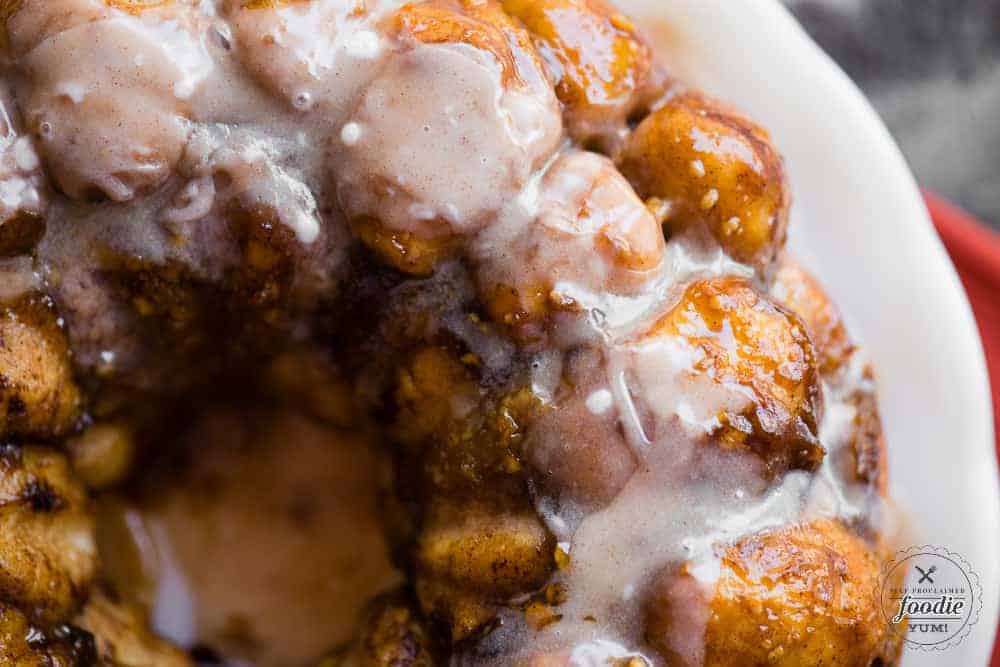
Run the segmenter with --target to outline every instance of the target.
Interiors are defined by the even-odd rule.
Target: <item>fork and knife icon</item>
[[[935,583],[931,577],[937,570],[937,566],[931,566],[929,569],[925,570],[919,566],[915,565],[914,567],[921,575],[919,580],[918,585],[928,581],[931,585]]]

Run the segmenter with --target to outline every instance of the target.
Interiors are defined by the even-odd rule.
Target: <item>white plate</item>
[[[853,330],[869,348],[880,377],[881,403],[889,445],[893,495],[911,516],[917,539],[961,553],[980,575],[985,595],[980,621],[963,644],[944,653],[927,653],[909,649],[903,662],[906,667],[938,665],[987,666],[995,632],[1000,592],[1000,508],[989,388],[979,335],[962,286],[931,224],[914,179],[883,124],[857,88],[812,41],[777,0],[618,0],[619,7],[648,24],[650,33],[684,79],[737,104],[767,127],[786,158],[795,197],[790,247],[806,258],[847,314]]]

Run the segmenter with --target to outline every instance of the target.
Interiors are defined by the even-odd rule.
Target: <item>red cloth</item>
[[[963,211],[932,193],[926,192],[925,197],[939,234],[952,257],[968,294],[979,325],[984,344],[993,392],[995,422],[998,428],[998,450],[1000,450],[1000,235],[992,231]]]
[[[925,192],[925,198],[936,227],[956,266],[967,292],[978,322],[984,343],[991,380],[994,404],[995,422],[997,426],[997,448],[1000,455],[1000,235],[990,230],[962,210],[930,192]],[[1000,640],[994,647],[991,667],[1000,667]]]

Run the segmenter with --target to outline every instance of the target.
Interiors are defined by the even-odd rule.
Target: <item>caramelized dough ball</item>
[[[404,273],[420,277],[430,276],[440,263],[456,255],[461,247],[462,241],[461,237],[450,235],[435,237],[425,237],[406,231],[389,229],[374,218],[363,216],[352,221],[351,226],[355,234],[379,261]]]
[[[821,373],[826,377],[832,377],[843,368],[857,348],[851,340],[838,309],[815,278],[799,264],[785,257],[779,263],[771,291],[773,297],[802,318],[819,354]]]
[[[587,299],[599,300],[611,296],[637,296],[661,275],[665,244],[660,226],[609,159],[589,152],[570,152],[561,156],[543,176],[538,202],[527,215],[512,214],[478,238],[473,253],[478,262],[477,278],[480,294],[494,320],[508,326],[519,340],[527,342],[541,338],[549,315],[559,311],[580,312],[588,307]]]
[[[816,470],[825,453],[816,436],[821,410],[821,387],[814,347],[800,319],[760,293],[745,279],[729,277],[696,282],[687,288],[679,303],[653,327],[650,337],[667,336],[681,341],[698,355],[692,372],[710,377],[713,382],[750,393],[750,407],[739,413],[726,412],[719,416],[723,426],[714,436],[723,448],[752,451],[762,457],[768,470],[775,476],[789,469]]]
[[[600,508],[614,500],[636,471],[637,463],[635,456],[622,434],[617,415],[611,410],[596,416],[587,404],[588,395],[575,395],[557,403],[550,410],[544,411],[532,426],[527,446],[527,457],[538,473],[539,484],[561,498],[574,500],[585,507]]]
[[[414,480],[425,508],[440,501],[446,505],[460,506],[470,503],[489,504],[498,513],[518,513],[531,507],[521,455],[521,449],[526,429],[540,409],[540,399],[530,388],[522,387],[499,397],[457,394],[442,400],[448,405],[423,424],[435,426],[422,440],[401,440],[412,447],[405,453],[412,463],[404,464],[406,477],[417,476]],[[416,436],[416,432],[405,433],[405,423],[392,425],[393,432],[403,432],[405,437]],[[397,421],[406,421],[407,413],[400,413]]]
[[[432,667],[440,663],[435,658],[435,649],[430,633],[414,604],[403,593],[395,593],[381,597],[374,602],[362,622],[359,639],[345,650],[337,652],[320,663],[320,667]]]
[[[0,85],[0,159],[0,191],[3,195],[0,199],[0,258],[24,254],[31,251],[44,232],[47,201],[41,163],[30,137],[24,136],[14,122],[19,115],[5,86]]]
[[[74,427],[80,415],[82,399],[74,380],[67,342],[57,323],[57,318],[49,301],[37,294],[23,298],[15,304],[0,308],[0,437],[13,437],[49,439],[63,435]]]
[[[397,466],[398,489],[420,509],[412,521],[416,528],[399,530],[398,541],[411,550],[416,572],[416,591],[423,610],[449,630],[456,641],[470,636],[493,620],[498,606],[517,594],[528,592],[545,580],[553,564],[553,542],[533,510],[520,457],[524,430],[538,408],[538,399],[529,389],[513,390],[497,398],[481,387],[474,359],[445,347],[427,346],[414,351],[400,367],[395,386],[395,417],[390,431],[403,446]]]
[[[260,202],[246,192],[234,197],[225,207],[223,215],[229,231],[239,248],[242,262],[226,276],[224,289],[238,296],[241,304],[259,310],[265,318],[274,321],[286,316],[290,312],[306,312],[332,285],[331,270],[338,262],[331,238],[335,232],[325,229],[319,218],[311,218],[308,234],[317,234],[306,241],[282,218],[282,202]],[[275,192],[281,185],[254,183],[254,187],[272,187]],[[284,211],[294,214],[293,207],[285,205]],[[237,187],[247,185],[241,182]]]
[[[19,210],[14,212],[8,217],[0,217],[0,259],[7,257],[29,253],[44,234],[45,226],[44,218],[40,215]],[[0,175],[0,187],[3,187],[4,176]],[[0,205],[0,216],[4,215]]]
[[[516,61],[524,56],[532,60],[536,57],[531,45],[530,37],[507,16],[499,2],[492,0],[424,0],[405,4],[394,16],[391,25],[398,34],[412,38],[423,44],[463,44],[488,54],[497,61],[501,68],[504,83],[527,82],[519,81],[526,73],[521,70],[526,66]]]
[[[773,529],[745,538],[721,551],[718,575],[690,563],[660,576],[647,601],[646,638],[672,666],[721,667],[825,665],[868,667],[873,664],[895,664],[899,647],[877,607],[873,593],[879,582],[879,562],[867,545],[838,522],[822,520],[806,525]]]
[[[493,516],[486,514],[470,514],[457,523],[438,527],[423,533],[418,551],[418,561],[423,572],[428,575],[447,578],[459,588],[488,591],[492,597],[501,598],[511,596],[538,582],[547,572],[552,560],[550,535],[534,516]]]
[[[16,604],[35,622],[53,624],[67,620],[86,596],[97,570],[97,553],[90,502],[82,485],[75,479],[65,458],[57,452],[41,447],[19,447],[7,445],[0,449],[0,599]]]
[[[207,253],[192,263],[185,258],[156,260],[98,246],[94,263],[81,265],[66,258],[54,284],[55,295],[67,320],[76,366],[88,377],[101,377],[102,396],[115,389],[130,392],[131,400],[139,390],[146,400],[166,400],[218,378],[220,374],[255,364],[286,348],[331,285],[334,279],[331,264],[322,264],[328,247],[322,235],[314,245],[297,244],[291,231],[270,215],[272,208],[261,210],[227,206],[226,218],[206,217],[198,230],[210,237],[194,236],[193,251]]]
[[[404,39],[414,39],[422,44],[465,45],[481,51],[499,64],[502,82],[505,88],[520,89],[538,96],[543,106],[548,106],[548,97],[540,86],[549,82],[531,36],[519,22],[512,20],[500,0],[422,0],[405,4],[394,17],[391,29]]]
[[[405,4],[383,22],[393,46],[377,76],[367,86],[337,135],[331,139],[331,159],[339,202],[361,240],[374,250],[377,257],[402,271],[425,276],[444,259],[453,256],[465,238],[491,224],[500,209],[516,196],[555,150],[563,134],[558,104],[528,34],[503,12],[497,0],[430,0]]]
[[[4,0],[0,6],[0,19],[2,19],[4,31],[4,45],[12,56],[23,56],[48,38],[82,24],[102,20],[110,15],[109,8],[113,8],[112,3],[107,0]]]
[[[300,180],[277,158],[258,148],[260,138],[247,128],[238,128],[220,143],[200,126],[191,140],[181,172],[187,184],[173,191],[171,204],[158,221],[166,236],[167,258],[172,258],[206,288],[224,293],[228,311],[248,310],[275,325],[291,315],[311,312],[316,302],[330,293],[341,276],[350,235],[346,225],[325,215],[328,209],[310,186]],[[168,264],[169,260],[151,264]]]
[[[661,200],[667,212],[666,227],[672,235],[690,229],[709,235],[734,259],[765,273],[785,243],[790,197],[782,160],[765,131],[744,116],[720,103],[698,93],[686,92],[670,99],[641,123],[631,137],[619,161],[622,170],[643,198]]]
[[[24,82],[19,97],[27,126],[35,137],[55,184],[71,198],[125,201],[152,190],[166,180],[179,161],[190,131],[187,101],[213,65],[198,36],[201,29],[194,9],[186,2],[139,3],[119,1],[105,4],[91,0],[36,0],[22,3],[6,22],[10,43]],[[169,42],[155,38],[156,33],[144,29],[145,21],[170,22],[176,27]],[[177,58],[177,51],[185,52],[183,61]]]
[[[419,477],[412,482],[421,489],[422,497],[428,504],[445,497],[490,502],[508,509],[528,500],[521,473],[520,447],[527,427],[540,409],[540,399],[530,388],[521,386],[503,390],[499,396],[488,390],[478,374],[479,359],[473,354],[464,354],[444,346],[425,346],[412,351],[399,365],[393,389],[393,420],[389,427],[390,436],[405,447],[403,453],[412,463],[403,466],[407,475]]]
[[[79,436],[70,440],[66,446],[74,471],[89,488],[100,490],[114,485],[124,480],[131,468],[135,454],[134,434],[130,425],[124,422],[101,422],[91,425]]]
[[[92,635],[100,664],[113,665],[117,667],[193,667],[194,663],[180,650],[152,634],[139,610],[133,606],[123,602],[116,602],[103,592],[95,591],[74,623]]]
[[[137,14],[145,10],[169,4],[175,0],[103,0],[107,5],[132,14]]]
[[[854,356],[859,352],[848,332],[838,309],[815,277],[791,259],[782,258],[771,289],[771,295],[801,317],[819,354],[820,371],[836,396],[855,411],[848,426],[847,443],[848,459],[842,463],[848,479],[871,485],[884,495],[888,487],[886,448],[875,388],[874,370],[867,362],[861,368]]]
[[[292,110],[304,113],[316,111],[328,119],[336,118],[355,103],[358,93],[378,70],[385,46],[371,23],[391,4],[388,0],[345,0],[334,2],[322,0],[223,0],[222,7],[232,29],[236,45],[233,51],[254,78]]]
[[[142,390],[147,396],[153,392],[161,395],[191,386],[195,378],[202,378],[218,367],[225,355],[241,348],[235,344],[219,348],[218,340],[226,340],[218,330],[220,317],[208,318],[205,313],[220,316],[234,300],[212,300],[187,269],[176,262],[154,263],[135,256],[108,253],[99,258],[97,266],[66,264],[55,285],[55,294],[67,322],[74,361],[84,377],[95,377],[128,387],[128,391]],[[212,356],[205,354],[211,345]]]
[[[873,371],[870,366],[865,368],[861,386],[852,394],[850,399],[855,411],[849,441],[850,461],[849,474],[855,481],[870,485],[885,497],[888,492],[888,458],[887,447],[874,386]]]
[[[554,568],[554,539],[533,513],[521,515],[496,514],[472,509],[465,509],[451,514],[423,531],[416,549],[417,574],[416,589],[423,608],[433,618],[440,618],[451,628],[452,640],[457,641],[466,638],[493,618],[496,604],[505,602],[519,593],[529,592],[544,583]]]
[[[652,60],[652,51],[631,21],[603,0],[503,0],[504,10],[523,21],[531,33],[556,82],[556,92],[564,107],[566,122],[572,137],[583,144],[599,139],[606,148],[612,146],[624,131],[629,117],[651,101],[658,88]]]
[[[581,663],[578,655],[573,650],[562,650],[564,651],[542,653],[518,660],[512,664],[516,667],[578,667]],[[596,651],[604,660],[600,664],[610,667],[652,667],[651,663],[640,655],[630,652],[619,646],[612,647],[603,642],[597,642],[600,646]]]
[[[93,639],[88,633],[69,626],[60,626],[50,630],[44,631],[32,625],[26,616],[15,608],[0,603],[0,663],[7,667],[75,667],[98,664]]]
[[[396,439],[411,446],[417,446],[431,439],[445,441],[461,419],[461,415],[476,407],[480,399],[477,384],[471,372],[452,352],[442,347],[426,347],[415,351],[408,361],[399,368],[394,395],[396,407],[398,411],[393,432]]]
[[[638,467],[638,462],[623,433],[612,395],[605,387],[608,371],[602,354],[594,350],[581,349],[573,352],[564,361],[563,381],[553,400],[530,425],[525,442],[525,458],[536,468],[538,485],[558,498],[572,500],[589,509],[600,508],[610,503],[626,485]]]

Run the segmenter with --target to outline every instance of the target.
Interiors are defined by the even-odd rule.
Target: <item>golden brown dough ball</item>
[[[390,25],[397,34],[407,36],[425,44],[463,44],[491,55],[500,65],[504,84],[514,84],[521,76],[519,58],[523,57],[536,58],[529,35],[514,23],[496,0],[427,0],[405,4],[393,17]]]
[[[646,638],[671,666],[737,667],[818,665],[868,667],[873,664],[895,664],[898,645],[876,605],[874,593],[878,585],[879,561],[865,542],[836,521],[821,520],[808,524],[763,531],[720,549],[717,573],[706,566],[687,563],[662,574],[647,597]]]
[[[194,4],[189,0],[103,0],[106,5],[126,12],[132,14],[137,14],[146,10],[173,4],[176,2]]]
[[[643,198],[660,200],[666,212],[665,226],[671,236],[691,229],[697,235],[708,236],[735,260],[766,272],[785,242],[790,199],[782,158],[772,144],[766,131],[736,111],[699,93],[686,92],[672,98],[640,124],[629,140],[620,160],[621,169]]]
[[[579,663],[573,651],[565,650],[558,652],[543,653],[518,660],[512,664],[516,667],[576,667]],[[610,656],[606,658],[606,664],[610,667],[652,667],[650,662],[640,655],[625,655],[621,657],[614,657]]]
[[[556,84],[556,92],[564,107],[567,127],[575,139],[586,144],[596,140],[605,150],[611,150],[630,117],[648,103],[658,90],[651,49],[632,22],[603,0],[503,0],[504,10],[522,21],[531,32]]]
[[[612,411],[596,416],[587,404],[588,395],[572,397],[543,412],[533,425],[529,439],[527,457],[538,473],[538,480],[542,487],[565,499],[572,499],[586,507],[602,507],[611,502],[625,486],[637,469],[636,456],[624,438],[616,415]]]
[[[107,9],[112,8],[111,0],[62,0],[58,1],[46,0],[4,0],[0,5],[0,17],[4,30],[4,44],[14,56],[23,55],[48,38],[82,23],[99,20],[108,16]]]
[[[456,256],[465,239],[493,223],[499,211],[524,188],[534,171],[543,165],[557,147],[563,135],[558,103],[528,33],[503,11],[498,1],[429,0],[405,4],[382,22],[389,46],[377,75],[364,87],[337,135],[331,138],[331,159],[339,202],[357,235],[380,260],[408,274],[427,275],[445,259]]]
[[[422,607],[431,618],[441,619],[451,631],[452,640],[459,641],[468,637],[495,617],[496,604],[501,604],[518,594],[530,592],[544,583],[554,569],[555,541],[533,512],[517,515],[498,513],[471,508],[455,509],[439,516],[437,522],[422,532],[416,550],[416,588]]]
[[[424,533],[421,539],[418,560],[424,572],[449,579],[458,587],[476,590],[485,590],[499,598],[510,596],[539,580],[540,573],[545,574],[552,561],[550,537],[533,516],[491,516],[487,514],[471,514],[461,518],[460,522],[436,527]]]
[[[74,471],[89,488],[98,490],[112,486],[123,481],[130,471],[135,455],[135,434],[131,426],[123,421],[108,421],[92,424],[81,434],[67,443],[67,449]]]
[[[406,448],[397,471],[400,487],[422,504],[417,526],[395,531],[410,551],[416,570],[416,592],[423,611],[448,629],[455,641],[467,637],[492,621],[498,606],[517,593],[529,592],[543,581],[553,565],[553,542],[532,508],[519,452],[525,430],[539,402],[529,390],[514,391],[496,399],[481,390],[472,355],[462,355],[443,347],[427,347],[416,351],[400,369],[395,392],[396,416],[390,432]]]
[[[316,304],[326,279],[312,280],[319,255],[298,254],[298,246],[288,243],[288,231],[280,223],[269,228],[268,219],[242,211],[225,221],[234,237],[212,261],[223,255],[226,259],[218,276],[205,276],[184,262],[171,259],[156,262],[127,253],[105,252],[99,259],[99,270],[92,269],[71,276],[80,283],[64,280],[58,294],[69,324],[76,364],[86,376],[98,375],[103,381],[102,394],[121,388],[163,398],[181,392],[255,360],[263,360],[287,347],[289,333]]]
[[[102,258],[100,274],[93,272],[86,276],[86,290],[95,297],[93,302],[78,298],[71,287],[62,300],[66,307],[76,362],[87,375],[94,375],[134,387],[166,393],[190,384],[217,369],[222,356],[214,346],[210,359],[205,350],[217,343],[216,332],[222,315],[235,300],[214,300],[210,291],[205,289],[184,265],[173,261],[155,263],[136,256],[109,253]],[[231,345],[224,352],[239,348]],[[108,350],[113,356],[103,355]]]
[[[47,439],[60,436],[74,428],[81,412],[82,397],[75,383],[67,342],[57,323],[57,318],[50,301],[39,295],[29,295],[12,305],[0,306],[0,437],[14,437]]]
[[[540,488],[558,498],[574,501],[589,509],[600,508],[611,502],[624,487],[638,468],[639,463],[623,432],[612,394],[604,387],[608,372],[603,355],[596,350],[580,349],[567,356],[564,360],[562,384],[553,399],[530,424],[524,445],[525,457],[537,472],[536,481]],[[595,376],[599,384],[594,385]]]
[[[169,177],[179,162],[190,132],[188,101],[212,67],[210,59],[198,36],[203,27],[190,2],[146,2],[117,0],[101,3],[76,0],[42,1],[20,2],[7,18],[6,26],[14,62],[23,82],[18,91],[26,127],[32,132],[55,186],[73,199],[127,201],[152,191]],[[176,28],[169,47],[143,26],[148,14],[155,14],[154,20],[169,21]],[[177,51],[184,51],[184,61],[177,59]],[[115,43],[117,48],[105,48],[107,43]]]
[[[858,350],[847,329],[838,309],[817,279],[798,263],[786,257],[781,260],[771,290],[772,296],[801,317],[816,347],[819,356],[821,373],[835,394],[854,410],[847,437],[849,457],[845,462],[847,478],[871,485],[883,494],[888,490],[886,447],[875,389],[874,372],[870,364],[859,365],[854,358]]]
[[[381,44],[371,25],[372,16],[382,8],[382,0],[354,0],[347,2],[327,2],[320,0],[223,0],[220,4],[232,30],[234,54],[253,77],[269,92],[283,102],[290,111],[302,113],[316,112],[329,119],[353,104],[357,92],[378,69]]]
[[[115,601],[102,591],[95,591],[75,621],[75,625],[92,634],[99,663],[119,667],[144,667],[152,665],[159,667],[193,667],[193,663],[184,652],[155,636],[149,629],[141,611],[128,603]]]
[[[521,343],[539,342],[553,323],[546,321],[559,312],[581,313],[590,305],[578,300],[616,296],[631,297],[643,293],[661,274],[665,243],[660,225],[608,158],[590,152],[570,151],[557,158],[541,179],[537,204],[527,217],[513,215],[483,233],[472,252],[477,262],[477,280],[481,297],[494,321],[506,326]]]
[[[513,389],[497,397],[482,386],[478,372],[479,359],[474,355],[441,345],[421,347],[411,352],[399,363],[392,394],[393,421],[389,426],[389,434],[405,448],[404,454],[414,460],[414,466],[404,465],[406,474],[418,474],[426,501],[431,504],[440,495],[484,501],[488,498],[508,508],[510,500],[519,501],[522,495],[520,449],[526,427],[534,417],[541,401],[529,388]]]
[[[44,631],[32,625],[26,616],[17,609],[0,603],[0,663],[6,667],[74,667],[97,664],[93,638],[88,634],[70,626],[62,626]]]
[[[393,593],[379,598],[373,602],[361,625],[359,638],[348,647],[337,652],[320,663],[320,667],[431,667],[440,664],[431,635],[414,604],[404,593]]]
[[[85,489],[74,477],[63,454],[41,447],[21,447],[6,445],[0,451],[0,496],[4,501],[0,509],[0,599],[15,604],[25,612],[32,621],[47,625],[68,620],[89,592],[97,570],[97,555],[92,508]]]
[[[0,219],[0,258],[28,253],[40,239],[45,229],[45,223],[42,216],[27,211],[18,211],[10,217],[5,219]]]
[[[867,366],[863,383],[867,385],[854,393],[851,398],[855,411],[849,443],[851,468],[850,473],[855,481],[871,485],[883,495],[888,493],[888,461],[887,447],[874,386],[873,370]]]
[[[425,347],[414,352],[407,363],[400,366],[397,377],[394,398],[398,412],[393,434],[400,442],[410,445],[420,445],[432,438],[444,442],[462,419],[462,412],[478,405],[480,397],[474,375],[469,367],[462,363],[455,353],[443,347]]]
[[[105,4],[111,7],[133,14],[137,14],[143,11],[165,5],[170,4],[175,0],[104,0]]]
[[[749,407],[740,413],[726,412],[719,417],[723,427],[713,436],[722,448],[752,451],[761,457],[771,474],[779,474],[789,469],[816,470],[825,453],[816,437],[821,408],[821,388],[815,349],[800,319],[757,291],[748,280],[728,277],[695,282],[687,288],[679,303],[655,325],[650,335],[676,337],[701,356],[694,364],[693,373],[709,376],[716,384],[745,388],[751,395]]]
[[[226,277],[224,289],[239,297],[238,305],[256,309],[267,319],[276,320],[284,316],[287,311],[304,311],[309,309],[332,284],[329,267],[335,264],[329,235],[321,228],[312,243],[302,243],[294,230],[283,220],[278,205],[253,201],[252,197],[237,196],[227,203],[223,213],[228,229],[241,254],[242,263]]]
[[[409,552],[415,567],[415,588],[422,610],[449,631],[455,642],[468,637],[494,619],[498,606],[517,594],[529,592],[542,583],[554,565],[554,542],[532,508],[520,455],[524,432],[538,408],[538,399],[529,389],[515,390],[496,398],[480,387],[475,356],[441,346],[428,346],[414,351],[400,366],[394,393],[395,415],[390,432],[403,446],[397,467],[398,489],[421,506],[409,528],[401,527],[396,538]]]
[[[372,252],[379,261],[405,274],[420,277],[430,276],[436,267],[446,260],[457,255],[463,241],[461,237],[448,234],[432,237],[427,237],[404,230],[392,230],[373,217],[364,216],[351,221],[351,228],[360,241]]]
[[[6,86],[0,85],[0,141],[0,188],[5,193],[0,202],[0,258],[29,253],[45,232],[45,214],[47,210],[48,199],[39,157],[31,140],[20,131],[19,115]]]
[[[851,339],[838,309],[817,280],[803,267],[791,259],[783,258],[778,265],[771,291],[772,296],[802,319],[819,353],[820,369],[825,377],[831,377],[844,366],[856,348]]]

